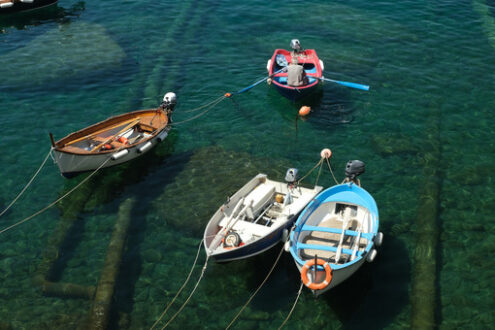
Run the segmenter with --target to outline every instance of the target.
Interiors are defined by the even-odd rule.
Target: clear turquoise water
[[[367,264],[348,281],[316,300],[305,289],[286,328],[408,328],[414,322],[413,283],[420,278],[433,278],[436,290],[431,304],[438,328],[492,328],[494,323],[495,227],[495,195],[492,188],[494,163],[493,126],[494,121],[495,9],[491,1],[320,1],[314,1],[308,16],[308,2],[224,1],[105,1],[81,2],[60,0],[57,9],[34,16],[1,19],[0,50],[0,164],[0,209],[4,208],[24,186],[49,150],[48,131],[58,138],[114,114],[157,105],[165,92],[174,91],[180,97],[174,120],[184,121],[196,114],[187,112],[229,91],[239,90],[264,76],[266,62],[275,48],[287,48],[291,38],[299,38],[304,48],[315,48],[325,63],[326,77],[371,85],[369,93],[325,83],[321,92],[306,102],[315,109],[307,120],[295,120],[299,104],[292,104],[264,83],[232,100],[225,100],[201,118],[177,126],[166,142],[137,161],[102,171],[62,203],[14,229],[0,235],[0,329],[62,329],[82,327],[92,305],[88,300],[44,296],[33,280],[52,234],[63,219],[78,219],[65,246],[52,280],[87,285],[97,285],[120,202],[134,197],[131,226],[114,298],[111,328],[149,329],[176,293],[192,265],[204,226],[216,208],[249,178],[261,171],[281,180],[287,167],[297,167],[305,174],[318,160],[322,147],[333,149],[332,163],[340,180],[347,160],[360,159],[368,165],[362,184],[373,194],[379,206],[385,241],[374,264]],[[223,265],[209,263],[204,278],[190,302],[169,327],[174,328],[225,328],[262,281],[279,253],[280,245],[262,256]],[[286,317],[299,289],[299,274],[289,255],[285,253],[269,280],[235,324],[236,329],[278,328]],[[51,160],[24,196],[0,220],[1,230],[46,206],[83,179],[64,180]],[[421,242],[429,233],[420,218],[427,183],[433,181],[440,191],[434,202],[439,212],[432,214],[434,275],[417,273]],[[179,309],[199,276],[203,253],[192,280],[164,319],[161,326]],[[328,187],[334,180],[324,171],[319,182]],[[317,179],[315,174],[306,179],[308,184]]]

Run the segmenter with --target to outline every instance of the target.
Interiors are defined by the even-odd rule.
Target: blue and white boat
[[[379,232],[379,217],[377,205],[372,196],[364,189],[359,186],[359,181],[356,177],[364,171],[364,164],[359,161],[352,161],[347,164],[345,183],[333,186],[323,191],[311,201],[298,218],[290,234],[290,239],[286,246],[286,250],[289,250],[300,272],[303,283],[312,290],[315,295],[319,295],[343,282],[359,269],[365,261],[372,262],[377,254],[376,247],[382,244],[383,234]],[[316,263],[318,268],[313,268]]]
[[[296,181],[297,169],[289,169],[286,176],[286,182],[270,181],[266,174],[258,174],[227,200],[215,213],[207,224],[204,234],[204,244],[207,255],[213,258],[218,262],[224,262],[242,259],[262,253],[280,242],[286,242],[289,231],[297,216],[310,201],[323,189],[319,185],[311,189],[299,186]]]

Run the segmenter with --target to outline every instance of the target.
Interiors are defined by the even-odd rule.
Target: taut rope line
[[[284,326],[289,319],[295,308],[299,298],[302,291],[303,285],[302,281],[295,301],[288,315],[284,321],[278,329],[279,330]]]
[[[327,157],[326,161],[328,165],[329,169],[336,184],[339,184],[335,177],[329,162],[328,158]]]
[[[212,102],[209,103],[207,108],[203,111],[197,115],[185,120],[178,122],[173,122],[169,124],[169,126],[173,126],[191,121],[200,117],[207,113],[210,110],[226,98],[228,97],[226,96],[221,96],[221,97]]]
[[[165,325],[166,326],[162,327],[162,330],[166,328],[175,318],[182,310],[186,305],[187,304],[197,288],[206,270],[207,265],[208,261],[208,255],[203,266],[201,274],[195,286],[189,296],[183,304],[179,309]]]
[[[28,188],[39,173],[45,164],[49,157],[52,149],[50,149],[50,150],[42,163],[38,169],[30,180],[27,184],[15,198],[0,214],[0,217],[18,200],[25,191]]]
[[[266,282],[273,271],[279,260],[284,250],[283,246],[277,258],[272,266],[272,267],[263,281],[255,291],[244,305],[229,324],[226,328],[226,330],[230,328],[240,315],[242,312],[249,304],[254,297]]]
[[[0,234],[2,234],[7,231],[21,224],[30,220],[36,216],[42,213],[51,207],[70,194],[75,190],[78,188],[90,178],[108,162],[111,158],[110,156],[105,162],[104,162],[95,170],[78,184],[61,197],[44,208],[31,215],[24,219],[20,221],[15,223],[12,225],[1,230],[0,229]]]
[[[172,300],[167,306],[160,316],[155,322],[150,329],[151,330],[158,324],[172,305],[176,299],[185,287],[189,280],[191,276],[198,259],[201,248],[203,241],[204,240],[201,240],[194,262],[188,275],[185,281],[176,294]]]

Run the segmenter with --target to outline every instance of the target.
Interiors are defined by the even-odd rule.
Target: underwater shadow
[[[325,294],[321,298],[328,303],[335,312],[345,329],[362,329],[365,324],[367,328],[376,329],[382,329],[390,325],[394,320],[409,303],[409,285],[411,281],[411,265],[408,252],[404,244],[400,240],[393,237],[387,237],[379,250],[378,256],[373,263],[365,263],[356,273],[341,284]]]

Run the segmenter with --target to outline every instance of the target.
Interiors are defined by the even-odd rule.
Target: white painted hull
[[[151,138],[133,146],[124,149],[129,151],[127,154],[117,159],[109,159],[123,149],[116,149],[112,152],[103,152],[91,154],[78,154],[58,151],[57,149],[53,149],[52,152],[53,157],[62,175],[66,177],[70,177],[82,172],[91,171],[100,167],[105,168],[127,162],[138,157],[151,150],[157,144],[166,137],[170,127],[165,127],[164,129]],[[140,150],[147,142],[151,142],[151,146],[141,151]],[[161,134],[165,130],[165,137]],[[161,139],[159,140],[159,135]]]
[[[341,283],[351,276],[363,265],[366,260],[365,256],[354,263],[344,268],[336,269],[332,270],[332,280],[328,286],[321,290],[313,290],[314,295],[317,296],[322,294],[333,288]],[[308,270],[308,276],[312,281],[317,283],[321,282],[325,279],[325,275],[326,275],[324,271],[317,271],[316,276],[316,281],[313,281],[313,270]],[[296,262],[296,265],[301,273],[302,266]]]

